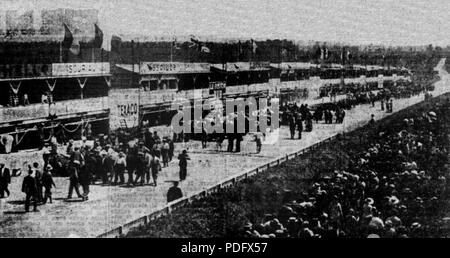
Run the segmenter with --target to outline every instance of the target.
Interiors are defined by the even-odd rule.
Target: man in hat
[[[72,155],[73,150],[73,146],[74,142],[73,139],[70,139],[68,145],[66,149],[66,154],[70,156]]]
[[[150,168],[154,184],[154,186],[157,186],[157,180],[158,174],[161,170],[161,167],[160,160],[157,156],[153,156],[150,163]],[[147,177],[147,184],[149,180]]]
[[[146,155],[142,152],[138,152],[138,157],[136,169],[136,177],[134,183],[135,185],[139,183],[140,180],[140,186],[144,185],[145,179],[145,171],[148,167],[146,163],[145,156]]]
[[[77,168],[79,168],[84,165],[84,158],[80,151],[80,147],[76,146],[78,147],[75,147],[73,152],[72,152],[70,156],[70,160],[72,163],[77,165]],[[76,161],[78,162],[75,162]]]
[[[290,131],[291,140],[292,139],[294,139],[295,133],[295,129],[296,125],[295,122],[295,118],[293,114],[289,114],[288,120]]]
[[[173,139],[168,138],[169,150],[168,157],[169,155],[169,161],[172,161],[174,154],[174,150],[175,148]]]
[[[155,131],[153,137],[154,142],[158,142],[159,141],[160,143],[161,140],[157,132],[158,131]]]
[[[74,189],[77,194],[78,198],[82,198],[84,199],[82,195],[80,194],[79,189],[79,169],[80,165],[78,160],[74,160],[71,165],[69,169],[70,173],[69,181],[70,180],[68,195],[67,199],[71,199],[73,191]]]
[[[182,191],[178,186],[179,182],[177,181],[173,181],[173,186],[169,188],[168,192],[167,193],[167,202],[171,202],[178,199],[183,197]]]
[[[4,198],[5,196],[4,194],[6,193],[9,198],[10,193],[8,189],[8,186],[11,182],[11,177],[10,170],[7,168],[6,168],[4,163],[0,163],[0,198]]]
[[[259,133],[256,133],[254,136],[254,137],[256,144],[256,152],[258,155],[261,151],[262,146],[262,142],[261,137]]]
[[[126,184],[130,185],[134,184],[134,182],[133,175],[136,170],[138,159],[138,153],[137,148],[131,148],[130,150],[129,148],[126,158],[127,169],[128,177],[128,183]]]
[[[120,179],[120,184],[124,184],[125,182],[124,175],[127,165],[125,154],[124,152],[120,152],[119,154],[119,158],[115,161],[114,167],[115,173],[114,184],[117,184],[118,182],[119,177]]]
[[[163,142],[161,149],[161,154],[163,163],[163,167],[168,167],[169,157],[169,153],[170,147],[168,142],[168,138],[166,137],[164,137]]]
[[[43,203],[46,204],[48,199],[51,204],[52,202],[52,194],[51,190],[53,186],[54,187],[56,188],[51,172],[52,172],[53,168],[50,164],[48,164],[42,176],[42,184],[45,189],[44,198]]]
[[[376,124],[375,123],[374,114],[371,114],[371,118],[369,122],[369,126],[372,127]]]
[[[83,192],[83,200],[88,200],[88,196],[90,191],[91,175],[91,166],[85,165],[79,169],[79,182],[82,188]],[[91,160],[87,163],[91,164]]]
[[[151,129],[147,129],[144,134],[144,139],[145,145],[148,149],[152,149],[154,144],[153,133],[149,130]]]
[[[36,181],[37,191],[37,200],[39,203],[43,201],[43,195],[42,191],[43,187],[42,182],[42,173],[39,169],[39,163],[35,162],[34,161],[33,166],[34,176]]]
[[[180,181],[184,181],[186,179],[187,173],[187,161],[191,159],[190,158],[188,155],[186,150],[183,150],[181,154],[179,154],[178,159],[179,159],[179,163],[180,171],[179,173]]]
[[[22,192],[25,193],[26,197],[25,202],[25,211],[29,213],[29,208],[31,200],[33,201],[33,211],[35,212],[39,211],[37,209],[37,188],[36,181],[32,174],[33,174],[33,169],[32,171],[30,164],[29,166],[28,174],[24,179],[22,185]]]
[[[301,118],[301,115],[299,114],[297,114],[295,121],[298,132],[298,139],[301,139],[302,137],[303,126],[303,122]]]

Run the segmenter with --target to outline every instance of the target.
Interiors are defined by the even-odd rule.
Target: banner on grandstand
[[[270,68],[270,63],[268,62],[250,62],[250,69],[253,70],[262,70]]]
[[[383,75],[379,75],[378,78],[378,88],[381,89],[384,87],[384,79]]]
[[[78,76],[99,75],[110,74],[110,64],[106,62],[100,63],[52,63],[52,76]]]
[[[210,68],[209,64],[205,63],[192,63],[170,62],[141,62],[140,67],[140,74],[145,75],[151,74],[178,73],[182,74],[185,73],[205,73],[210,72]]]
[[[110,91],[109,95],[110,111],[110,129],[115,130],[124,127],[131,128],[139,126],[139,89],[115,89]]]

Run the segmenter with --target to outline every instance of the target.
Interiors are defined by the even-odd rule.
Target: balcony
[[[98,98],[93,98],[72,100],[55,102],[55,104],[52,108],[57,117],[65,117],[82,113],[98,112],[109,109],[108,97],[96,97]],[[50,109],[48,104],[33,104],[28,106],[8,107],[0,107],[0,119],[1,123],[23,122],[23,121],[45,119],[49,116]]]

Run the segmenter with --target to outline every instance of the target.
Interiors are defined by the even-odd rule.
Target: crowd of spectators
[[[450,121],[447,113],[450,106],[448,98],[445,103],[437,106],[431,111],[424,111],[420,114],[414,114],[381,131],[372,124],[365,129],[370,131],[364,151],[351,151],[351,161],[346,169],[322,176],[313,182],[310,188],[299,196],[289,196],[285,198],[283,207],[273,214],[266,214],[263,219],[243,226],[242,233],[244,237],[270,238],[274,237],[327,238],[341,237],[376,238],[441,237],[448,233],[445,228],[446,202],[448,195],[447,183],[448,179],[449,131],[448,125]]]

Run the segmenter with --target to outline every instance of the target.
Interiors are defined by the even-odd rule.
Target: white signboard
[[[140,74],[146,75],[147,74],[163,74],[192,73],[208,73],[210,70],[210,65],[206,63],[191,63],[169,62],[142,62],[140,65]]]
[[[78,76],[97,75],[110,74],[110,64],[106,62],[100,63],[52,63],[52,76]]]
[[[384,79],[383,75],[379,75],[378,78],[378,88],[380,89],[384,88],[384,84],[382,83],[384,83]]]
[[[109,95],[110,101],[110,129],[115,130],[124,126],[130,128],[137,127],[139,123],[138,119],[139,117],[139,94],[138,89],[118,89],[114,90],[111,90]]]

